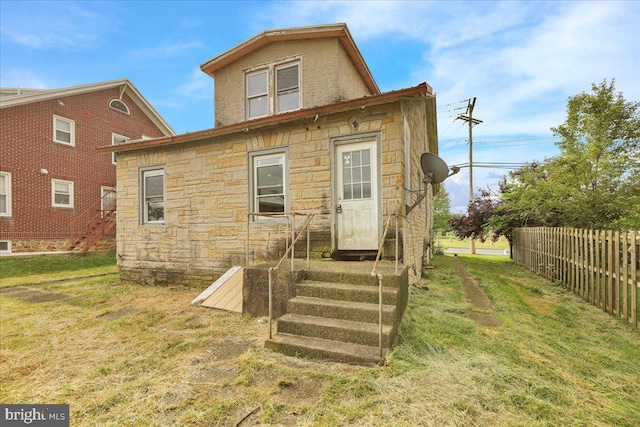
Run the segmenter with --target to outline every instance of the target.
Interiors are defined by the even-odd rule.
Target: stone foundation
[[[48,252],[63,252],[67,251],[71,243],[70,239],[8,239],[11,243],[11,253],[25,253]],[[113,251],[116,247],[116,242],[115,238],[103,238],[94,245],[90,250],[90,252],[97,251]]]

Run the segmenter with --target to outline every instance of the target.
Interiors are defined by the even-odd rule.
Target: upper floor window
[[[74,146],[75,144],[75,121],[58,116],[53,115],[53,141],[59,143]]]
[[[118,99],[114,99],[109,102],[109,108],[110,108],[127,115],[130,115],[130,110],[129,108],[122,100]]]
[[[163,224],[165,220],[165,197],[164,168],[152,169],[142,171],[142,192],[142,224]]]
[[[112,145],[116,145],[126,143],[129,139],[129,138],[118,134],[112,133]],[[112,164],[116,165],[116,153],[112,153]]]
[[[248,70],[245,74],[245,96],[246,100],[245,111],[246,120],[301,109],[300,59],[292,61],[288,60],[282,61],[255,69]]]
[[[299,66],[300,65],[297,63],[276,67],[276,113],[296,110],[300,108]]]
[[[11,209],[12,205],[11,198],[12,195],[11,190],[11,174],[7,172],[0,172],[0,216],[11,216]]]
[[[52,206],[55,207],[73,208],[74,204],[74,183],[71,181],[52,179]]]

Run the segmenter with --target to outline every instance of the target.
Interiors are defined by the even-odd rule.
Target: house
[[[200,285],[208,284],[232,265],[245,261],[247,227],[250,233],[251,258],[268,258],[283,247],[283,220],[256,216],[248,217],[248,213],[315,213],[311,251],[318,256],[346,251],[377,251],[385,219],[401,201],[403,212],[416,199],[418,191],[432,191],[424,187],[420,161],[421,152],[437,152],[435,96],[430,86],[426,84],[381,94],[345,24],[266,31],[201,65],[202,70],[214,78],[215,127],[207,130],[102,148],[100,152],[118,152],[118,256],[122,278],[148,283],[171,281]],[[421,263],[424,239],[430,235],[429,197],[406,217],[408,236],[401,235],[401,256],[409,255]]]
[[[117,253],[121,279],[150,284],[183,284],[203,289],[233,266],[247,266],[280,259],[292,241],[291,234],[312,216],[308,237],[294,245],[295,256],[303,254],[307,245],[313,259],[371,259],[377,255],[389,217],[395,218],[387,232],[382,257],[393,258],[397,255],[403,262],[400,282],[409,269],[420,275],[425,248],[432,238],[432,185],[425,183],[420,160],[423,152],[437,153],[435,94],[428,84],[382,93],[375,82],[345,23],[265,31],[202,64],[200,68],[214,79],[215,128],[184,134],[103,147],[98,151],[117,154],[118,234]],[[242,312],[266,316],[266,286],[259,273],[245,272]],[[278,316],[286,313],[287,300],[296,292],[288,281],[275,305]],[[406,279],[402,290],[396,296],[406,304]],[[389,327],[387,342],[392,342],[396,324]],[[395,313],[400,320],[404,305]]]
[[[116,170],[115,157],[109,153],[97,153],[95,148],[109,144],[118,144],[129,140],[170,136],[176,134],[130,81],[123,79],[50,90],[1,88],[0,96],[0,253],[55,251],[68,251],[73,245],[78,250],[86,250],[96,242],[99,233],[107,234],[99,248],[115,248],[115,241],[112,228],[115,223],[114,208],[108,208],[114,201],[113,191],[116,185]],[[89,237],[85,232],[94,216],[102,222],[102,228]],[[71,238],[74,234],[81,236],[75,245]]]

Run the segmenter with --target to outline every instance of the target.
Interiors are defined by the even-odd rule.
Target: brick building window
[[[75,122],[72,120],[57,116],[53,115],[53,138],[54,142],[74,146],[75,144]]]
[[[74,208],[74,183],[71,181],[52,179],[52,207]]]
[[[11,241],[7,240],[4,240],[0,241],[0,253],[11,253]]]
[[[12,205],[11,178],[11,174],[7,172],[0,172],[0,216],[4,216],[9,217],[12,215]]]
[[[110,108],[124,114],[129,115],[130,115],[130,111],[129,107],[121,100],[119,99],[114,99],[109,102],[109,108]]]
[[[151,169],[142,171],[141,181],[142,183],[142,224],[164,224],[165,218],[165,172],[163,167],[156,169]]]
[[[126,143],[129,139],[130,138],[124,136],[113,133],[112,134],[112,145],[116,145]],[[116,165],[116,153],[112,153],[112,164]]]

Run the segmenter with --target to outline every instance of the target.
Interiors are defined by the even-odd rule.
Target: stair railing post
[[[245,261],[245,266],[249,268],[249,255],[250,235],[250,223],[251,213],[247,213],[247,227],[246,240]]]
[[[269,299],[268,304],[268,313],[269,321],[268,319],[269,335],[269,339],[272,339],[272,274],[275,269],[274,267],[270,267],[268,270],[268,294]]]
[[[295,241],[296,241],[295,236],[295,213],[293,213],[292,216],[292,230],[291,228],[292,233],[291,256],[291,271],[294,271],[294,261]]]
[[[399,239],[398,220],[398,216],[396,213],[395,218],[395,273],[397,276],[398,272],[398,268],[399,248]],[[404,233],[403,236],[405,235]]]
[[[306,268],[309,269],[310,255],[310,219],[307,224],[307,256]],[[312,213],[311,218],[313,218],[313,214]]]
[[[382,303],[383,297],[382,286],[383,278],[382,274],[377,274],[378,282],[379,293],[378,312],[378,318],[379,322],[378,326],[379,344],[379,355],[382,359],[383,356],[382,337],[383,314],[382,309]]]

